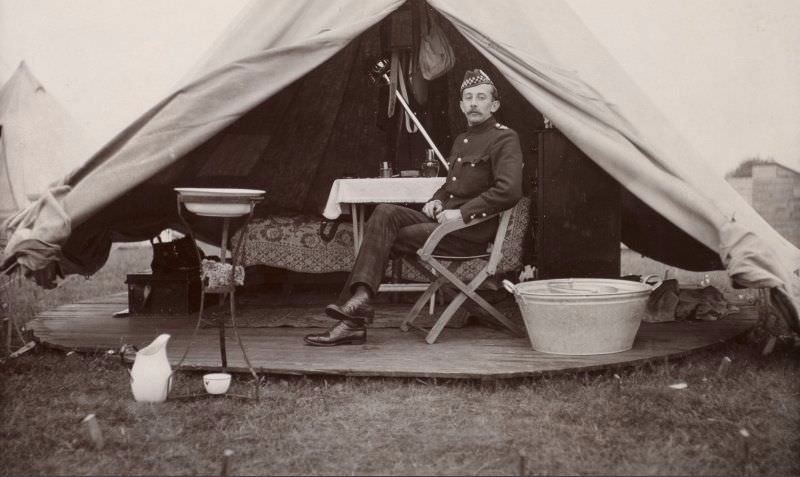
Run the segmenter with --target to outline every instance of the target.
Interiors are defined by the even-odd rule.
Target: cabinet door
[[[537,197],[534,221],[535,264],[539,270],[539,278],[592,277],[618,277],[620,272],[620,203],[619,184],[574,145],[561,133],[554,129],[540,131],[538,135],[538,168],[536,181]]]

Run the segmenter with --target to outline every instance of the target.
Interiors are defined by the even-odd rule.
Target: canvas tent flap
[[[793,303],[795,315],[800,305],[797,271],[800,267],[800,252],[760,218],[724,180],[713,173],[633,83],[561,0],[510,0],[486,14],[486,2],[474,0],[432,0],[428,3],[442,14],[469,43],[488,60],[513,88],[635,197],[701,245],[716,252],[736,282],[747,287],[765,284],[780,290]],[[189,154],[259,105],[293,85],[403,3],[389,0],[365,2],[353,0],[336,2],[308,1],[252,2],[177,90],[151,109],[119,135],[68,180],[72,190],[59,201],[74,230],[145,181],[163,180],[165,185]],[[64,242],[62,237],[52,241],[44,224],[31,228],[30,237],[55,246]],[[25,248],[7,248],[5,257],[25,255]],[[52,213],[48,215],[54,221],[60,214]],[[47,264],[30,261],[33,267]]]
[[[103,148],[71,181],[75,190],[65,200],[65,209],[77,224],[111,201],[179,159],[205,140],[262,102],[304,75],[339,51],[356,36],[388,14],[403,2],[395,1],[353,2],[353,11],[345,7],[346,16],[341,13],[343,5],[337,2],[291,1],[280,2],[281,9],[298,10],[291,28],[276,29],[284,35],[269,34],[264,44],[248,44],[246,56],[238,56],[240,48],[223,51],[215,64],[222,64],[179,89],[150,110]],[[267,14],[248,16],[251,23],[262,21]],[[239,27],[249,31],[262,25],[247,24]],[[271,2],[265,5],[254,1],[253,8],[258,5],[279,8]],[[328,20],[323,24],[318,23],[320,18]],[[308,22],[313,28],[309,29],[304,25]],[[275,32],[275,28],[261,30]],[[99,191],[97,184],[105,184]],[[273,23],[276,17],[268,15]],[[304,31],[308,36],[297,35]],[[103,168],[93,166],[103,163]]]
[[[483,15],[479,0],[430,0],[431,4],[446,16],[466,38],[496,66],[526,98],[599,165],[637,197],[700,242],[721,254],[724,262],[736,266],[728,272],[742,286],[765,284],[781,289],[794,302],[795,310],[800,309],[800,251],[774,230],[720,177],[714,174],[600,45],[565,4],[558,0],[535,2],[518,0],[508,7],[519,18],[526,18],[526,23],[506,22],[501,15]],[[729,241],[728,230],[749,231],[752,241]],[[735,257],[761,256],[760,262],[747,261],[751,266],[740,266]]]
[[[67,186],[61,185],[47,190],[31,205],[19,213],[8,219],[3,225],[7,230],[14,230],[6,246],[6,250],[24,250],[24,253],[15,254],[6,256],[0,269],[10,269],[20,266],[26,275],[38,270],[48,269],[52,272],[50,277],[54,279],[57,269],[60,274],[60,248],[57,244],[66,240],[71,232],[70,219],[62,207],[60,202],[71,189]],[[49,288],[53,286],[49,280],[39,284]],[[44,268],[42,264],[49,265]]]
[[[442,12],[471,43],[493,62],[522,94],[602,167],[638,197],[695,238],[716,250],[719,244],[719,227],[733,218],[758,232],[772,246],[797,263],[800,255],[795,247],[777,233],[720,177],[716,175],[676,131],[563,2],[556,0],[510,2],[518,17],[527,19],[524,24],[505,22],[501,15],[482,15],[479,1],[431,0],[431,4]]]
[[[335,30],[347,41],[352,40],[362,31],[380,20],[403,4],[404,0],[352,1],[300,0],[274,0],[267,2],[253,1],[244,7],[222,34],[183,79],[182,84],[192,82],[199,77],[230,64],[238,59],[250,56],[255,52],[308,43],[312,38]]]
[[[265,3],[254,2],[244,10],[228,33],[232,41],[218,45],[217,52],[197,76],[154,106],[109,142],[67,180],[73,189],[60,200],[60,207],[66,215],[53,210],[37,219],[38,225],[26,230],[26,240],[11,238],[5,250],[4,263],[26,254],[25,244],[28,238],[35,238],[43,244],[63,243],[64,237],[50,237],[49,231],[78,226],[98,211],[149,178],[155,176],[255,106],[292,83],[332,56],[358,35],[402,4],[402,0],[335,2],[285,0]],[[294,12],[287,17],[292,23],[276,23],[276,16],[268,12]],[[38,261],[32,256],[28,263],[35,269],[47,266],[47,261]],[[55,224],[48,221],[59,221],[58,217],[69,217],[72,224]],[[258,33],[254,36],[241,35],[240,30]],[[15,233],[13,226],[8,228],[9,236]]]

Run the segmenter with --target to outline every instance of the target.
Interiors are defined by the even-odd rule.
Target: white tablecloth
[[[390,203],[423,203],[430,199],[435,191],[445,182],[446,177],[435,177],[431,178],[374,178],[352,179],[338,179],[334,181],[323,214],[328,219],[336,219],[343,213],[341,204]]]

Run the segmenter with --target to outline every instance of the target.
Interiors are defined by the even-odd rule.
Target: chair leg
[[[442,275],[441,279],[455,286],[459,293],[453,297],[450,303],[442,313],[426,337],[427,344],[434,344],[438,337],[455,313],[467,299],[470,295],[474,295],[474,289],[481,284],[485,280],[487,275],[484,270],[478,273],[468,285],[455,276],[453,271],[441,266],[437,263],[433,265]]]
[[[447,279],[441,275],[437,275],[427,268],[423,266],[417,261],[413,261],[409,263],[419,272],[430,279],[431,283],[406,316],[400,327],[402,331],[406,332],[412,327],[423,330],[412,323],[418,318],[419,314],[427,301],[432,300],[436,293],[443,285],[447,283]],[[458,267],[458,263],[452,263],[449,268],[453,271]]]
[[[459,278],[446,268],[437,263],[432,263],[435,269],[441,273],[443,277],[455,286],[465,295],[489,313],[516,335],[523,337],[525,336],[525,331],[519,327],[516,323],[512,322],[484,299],[478,295],[475,291],[485,280],[488,276],[485,269],[478,273],[468,285],[464,283]]]
[[[526,331],[517,324],[510,320],[503,314],[479,295],[475,292],[474,296],[469,297],[478,304],[481,310],[487,312],[494,318],[511,331],[515,335],[519,337],[526,337]]]
[[[445,277],[441,277],[429,285],[429,286],[418,299],[406,316],[400,327],[402,331],[407,332],[409,328],[417,318],[427,302],[430,298],[446,281]]]
[[[431,329],[426,337],[426,342],[429,344],[434,344],[438,338],[438,337],[455,313],[468,297],[463,293],[459,293],[450,303],[445,309],[442,314]]]

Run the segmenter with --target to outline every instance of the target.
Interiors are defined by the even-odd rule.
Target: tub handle
[[[651,274],[641,278],[641,283],[650,286],[654,290],[660,286],[664,282],[660,275],[655,274]],[[653,284],[648,283],[651,279],[655,279]]]
[[[508,292],[518,296],[519,292],[515,285],[507,279],[503,279],[502,283],[504,287]]]

